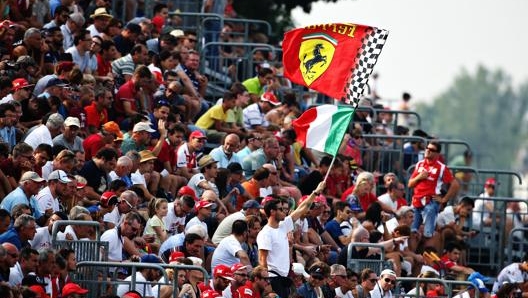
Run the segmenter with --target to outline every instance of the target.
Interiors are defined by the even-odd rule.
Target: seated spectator
[[[67,225],[64,231],[57,234],[57,240],[86,240],[94,238],[94,227],[89,225],[78,224]],[[75,221],[91,221],[93,220],[89,213],[81,213],[75,217],[69,219]]]
[[[53,140],[53,146],[59,145],[63,146],[67,149],[75,152],[79,151],[80,152],[84,152],[83,143],[83,139],[78,136],[81,125],[79,119],[76,117],[67,117],[64,123],[64,132],[56,136]]]
[[[45,126],[42,124],[29,131],[27,135],[24,139],[24,142],[31,146],[34,149],[42,143],[48,144],[53,146],[53,138],[60,134],[62,128],[64,124],[64,120],[63,116],[57,113],[55,113],[48,116]]]
[[[311,266],[308,271],[309,276],[307,279],[307,281],[297,288],[297,294],[303,297],[314,297],[320,296],[316,293],[322,293],[321,287],[325,284],[326,280],[330,274],[330,268],[327,264],[320,262],[321,263],[316,263]]]
[[[94,157],[97,152],[104,147],[108,147],[116,138],[123,138],[123,134],[120,129],[118,124],[113,121],[111,121],[103,124],[100,131],[89,136],[83,141],[83,146],[85,154],[85,159],[90,160]]]
[[[230,285],[230,282],[234,280],[232,272],[230,268],[231,267],[221,264],[213,268],[213,278],[209,280],[209,285],[202,282],[198,284],[198,287],[202,293],[202,295],[207,291],[217,292],[219,296],[218,297],[222,296],[222,292]],[[210,297],[215,297],[212,293],[209,293]]]
[[[67,190],[67,184],[73,180],[70,180],[65,172],[61,170],[57,170],[50,173],[48,177],[48,186],[39,191],[35,198],[38,202],[39,206],[39,211],[47,217],[51,217],[54,212],[61,211],[65,212],[65,208],[63,204]]]
[[[41,223],[44,223],[47,219],[44,214],[40,213],[39,206],[34,196],[36,195],[45,183],[45,180],[40,177],[37,173],[30,171],[24,173],[20,179],[19,186],[10,193],[1,201],[0,208],[6,210],[11,213],[16,205],[29,203],[29,208],[31,209],[31,213],[36,219],[40,219]]]
[[[198,165],[200,169],[200,173],[193,175],[189,181],[187,185],[188,186],[193,189],[198,197],[201,197],[205,190],[210,190],[214,191],[218,196],[219,194],[218,188],[214,181],[218,173],[217,161],[213,159],[210,155],[206,155],[199,158]]]
[[[220,146],[213,149],[209,154],[212,157],[218,162],[218,167],[226,169],[230,163],[237,163],[241,164],[241,161],[238,156],[236,152],[238,150],[240,143],[240,139],[238,135],[234,134],[230,134],[225,137],[223,141],[223,145]]]
[[[136,172],[131,174],[131,178],[133,185],[141,189],[147,201],[149,201],[156,198],[160,180],[160,173],[153,171],[154,165],[154,161],[156,158],[150,150],[144,150],[139,153],[141,157],[139,166]]]
[[[108,173],[112,171],[115,167],[117,158],[117,153],[114,149],[108,148],[104,148],[99,150],[93,159],[86,162],[79,174],[84,177],[85,177],[88,183],[85,187],[85,192],[88,199],[99,199],[100,195],[108,188],[110,182],[107,177]]]
[[[234,93],[228,91],[223,94],[222,104],[218,105],[215,105],[209,109],[197,120],[196,125],[199,128],[207,132],[207,138],[212,142],[217,143],[221,141],[228,134],[235,134],[242,135],[245,133],[239,128],[232,128],[226,125],[227,116],[227,112],[232,109],[235,105],[236,101],[236,97]]]
[[[189,141],[182,144],[177,150],[176,173],[188,179],[199,172],[197,160],[198,153],[202,150],[206,142],[207,138],[202,132],[198,131],[193,131],[189,136]]]
[[[121,297],[127,292],[131,289],[136,291],[145,297],[154,297],[152,291],[152,287],[151,282],[156,281],[159,277],[159,273],[157,269],[139,267],[134,278],[131,276],[127,277],[124,281],[129,281],[135,280],[134,288],[132,288],[132,285],[126,284],[120,284],[117,288],[117,295]],[[152,254],[148,254],[141,256],[140,263],[153,264],[159,264],[163,262],[159,259],[156,255]]]
[[[265,118],[265,114],[281,104],[277,97],[273,93],[267,92],[262,95],[259,100],[243,109],[243,113],[244,123],[244,128],[249,131],[253,131],[264,132],[269,130],[269,123]]]
[[[449,271],[446,273],[453,273],[456,275],[462,274],[463,275],[468,275],[475,272],[472,268],[466,267],[458,264],[457,262],[459,261],[461,252],[462,249],[460,245],[455,242],[448,242],[445,247],[445,254],[441,257],[441,262],[445,267]],[[437,264],[434,268],[437,270],[441,269]]]
[[[461,241],[468,237],[472,237],[476,235],[476,231],[472,229],[471,222],[471,215],[474,205],[474,200],[468,197],[464,197],[454,206],[446,206],[438,215],[436,223],[437,230],[441,233],[432,237],[441,244],[437,248],[443,247],[444,243],[448,243],[452,241]]]
[[[263,139],[260,133],[255,132],[251,132],[243,140],[246,145],[245,147],[236,152],[240,161],[244,160],[246,156],[259,149],[262,147],[262,141]]]
[[[36,271],[37,268],[39,252],[29,247],[24,248],[19,250],[20,254],[18,261],[15,266],[11,268],[9,276],[9,285],[12,287],[17,287],[21,285],[23,279]]]
[[[119,226],[106,230],[101,236],[101,241],[106,241],[109,243],[108,256],[108,260],[112,262],[121,262],[125,260],[123,252],[125,248],[125,237],[130,241],[140,233],[142,220],[140,215],[136,212],[131,212],[124,215],[123,220],[119,224]]]
[[[76,297],[84,298],[85,296],[89,291],[89,290],[83,288],[78,285],[78,284],[69,282],[71,283],[69,283],[65,284],[61,292],[61,297],[66,298],[78,298]]]
[[[259,69],[257,76],[248,79],[242,82],[242,83],[246,88],[252,102],[254,103],[258,102],[260,97],[264,94],[265,87],[269,87],[273,84],[274,76],[273,71],[269,68],[264,67]]]
[[[232,225],[232,234],[222,239],[214,251],[212,257],[211,265],[213,268],[220,264],[231,266],[239,263],[251,269],[251,264],[248,255],[241,245],[245,240],[248,230],[248,226],[245,220],[235,220]]]
[[[27,247],[31,247],[29,241],[33,239],[36,232],[37,225],[34,217],[30,215],[24,214],[15,219],[14,223],[12,228],[8,229],[7,231],[0,235],[0,243],[10,243],[16,246],[17,249],[20,250]]]
[[[118,226],[124,216],[137,208],[139,200],[138,195],[134,191],[130,190],[125,190],[118,198],[116,194],[112,192],[105,192],[101,197],[101,205],[104,207],[115,206],[112,211],[104,215],[104,222],[107,229],[112,229],[117,226]]]
[[[112,92],[108,89],[100,86],[95,87],[95,99],[88,105],[83,108],[86,116],[86,126],[89,134],[93,134],[98,133],[102,125],[108,122],[108,110],[112,108],[113,96]]]
[[[17,117],[16,114],[16,109],[14,105],[9,103],[0,104],[0,138],[8,145],[9,151],[18,143],[16,138],[17,134],[17,130],[15,126]]]

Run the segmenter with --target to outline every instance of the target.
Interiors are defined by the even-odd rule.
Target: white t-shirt
[[[396,212],[397,210],[397,202],[392,200],[392,199],[389,194],[390,193],[385,193],[377,198],[377,200],[390,207],[393,212]]]
[[[243,211],[239,211],[229,215],[220,222],[212,238],[212,242],[216,244],[219,244],[222,240],[232,234],[232,224],[237,220],[244,220],[245,218]]]
[[[449,224],[453,223],[457,220],[456,219],[454,212],[453,206],[446,206],[443,211],[439,213],[437,219],[436,223],[437,227],[444,227]]]
[[[351,290],[350,290],[345,293],[342,292],[341,287],[337,287],[335,290],[335,298],[354,298],[354,297]]]
[[[284,277],[288,275],[290,267],[289,250],[289,245],[287,235],[287,233],[294,229],[294,225],[291,216],[287,216],[284,221],[280,222],[279,227],[275,229],[270,227],[269,225],[264,226],[257,236],[257,244],[259,248],[268,251],[267,263],[269,272],[274,271]]]
[[[118,235],[118,231],[117,227],[112,229],[111,229],[104,232],[101,236],[101,241],[106,241],[109,243],[108,252],[108,257],[109,261],[118,261],[118,262],[123,260],[123,256],[122,252],[123,248],[123,239]]]
[[[32,248],[36,250],[44,249],[48,249],[52,247],[51,244],[51,236],[47,226],[43,227],[37,228],[34,238],[32,240],[28,240],[31,245],[31,249]]]
[[[66,235],[69,234],[71,235],[73,240],[79,240],[76,234],[71,225],[66,226],[66,227],[64,232],[58,232],[57,235],[57,240],[66,240]]]
[[[212,258],[211,264],[211,268],[215,268],[217,265],[222,264],[226,265],[230,267],[235,264],[240,262],[240,259],[236,255],[237,252],[243,250],[239,241],[235,237],[234,235],[230,235],[220,241],[219,245],[215,249]]]
[[[208,238],[208,233],[207,224],[199,219],[196,215],[195,217],[194,217],[190,220],[189,221],[185,227],[185,230],[186,234],[187,232],[191,226],[197,225],[201,225],[204,229],[206,232],[206,241]]]
[[[102,221],[114,224],[116,226],[120,223],[121,215],[116,205],[113,210],[110,212],[105,214]]]
[[[522,271],[519,267],[520,263],[513,263],[503,268],[498,275],[496,280],[493,286],[492,292],[497,292],[499,288],[504,282],[513,283],[522,283],[528,280],[528,273]]]
[[[134,186],[135,185],[142,185],[145,187],[147,187],[146,181],[143,175],[143,174],[140,173],[139,168],[136,172],[131,174],[131,180]]]
[[[163,221],[167,230],[169,235],[174,235],[178,233],[178,226],[185,226],[185,217],[186,216],[180,217],[175,214],[175,205],[179,203],[176,202],[172,202],[168,204],[168,211],[167,215],[163,218]]]
[[[136,272],[136,284],[134,288],[132,289],[134,290],[141,294],[141,297],[154,297],[151,284],[145,278],[141,272]],[[120,284],[117,289],[117,296],[122,297],[126,292],[130,291],[130,286],[127,284]],[[133,277],[129,276],[123,281],[131,281]]]
[[[54,211],[52,212],[60,211],[60,205],[58,199],[53,197],[50,189],[49,186],[48,186],[39,191],[39,192],[35,197],[38,203],[39,209],[39,210],[43,215],[47,209],[51,209]]]
[[[53,146],[52,137],[50,132],[46,125],[42,124],[41,125],[34,129],[23,141],[29,145],[34,149],[36,149],[38,145],[43,144],[41,143],[47,144],[51,146]]]

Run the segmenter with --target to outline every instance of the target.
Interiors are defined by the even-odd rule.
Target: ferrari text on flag
[[[358,100],[361,96],[384,45],[388,35],[388,30],[367,26],[354,24],[331,24],[313,25],[288,31],[285,35],[283,43],[283,59],[285,76],[295,83],[303,85],[336,99],[343,100],[347,103]]]

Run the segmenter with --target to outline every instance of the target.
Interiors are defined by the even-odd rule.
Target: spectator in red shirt
[[[444,265],[447,270],[457,274],[466,274],[468,275],[476,271],[471,268],[460,265],[457,263],[460,258],[461,251],[461,247],[458,243],[454,242],[450,242],[445,246],[446,253],[441,257],[441,261]],[[434,269],[438,270],[440,269],[437,264]]]
[[[89,106],[83,107],[86,115],[86,125],[88,129],[88,133],[91,134],[98,133],[101,125],[108,122],[108,109],[110,109],[113,101],[113,95],[111,91],[105,88],[98,87],[95,91],[95,99]]]
[[[106,147],[110,147],[115,138],[122,138],[123,136],[122,132],[121,132],[117,123],[111,121],[104,124],[100,132],[91,135],[85,139],[83,143],[83,147],[85,152],[85,159],[90,160],[101,148]]]
[[[437,142],[432,141],[427,146],[425,151],[424,160],[418,162],[408,183],[408,188],[414,188],[414,194],[412,200],[412,204],[415,209],[415,216],[412,228],[412,232],[417,232],[421,224],[424,223],[424,238],[432,238],[435,230],[438,213],[441,205],[446,203],[455,196],[459,188],[459,184],[445,164],[441,163],[439,160],[441,149],[441,145]],[[450,184],[446,194],[443,197],[440,192],[444,184]]]

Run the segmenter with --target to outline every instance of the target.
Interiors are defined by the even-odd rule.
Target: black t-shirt
[[[87,185],[93,188],[96,193],[102,194],[108,187],[108,183],[109,179],[107,178],[107,174],[102,170],[98,168],[93,160],[89,160],[91,161],[86,162],[83,167],[79,173],[81,176],[85,177],[87,181]]]

